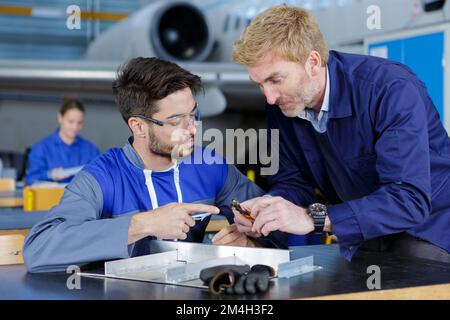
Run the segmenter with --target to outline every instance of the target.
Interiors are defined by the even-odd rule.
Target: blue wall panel
[[[400,39],[388,41],[382,41],[370,44],[368,47],[368,53],[384,48],[386,49],[388,59],[400,62],[408,66],[424,82],[433,101],[438,111],[442,122],[444,118],[444,68],[443,64],[444,46],[444,31],[408,37]]]

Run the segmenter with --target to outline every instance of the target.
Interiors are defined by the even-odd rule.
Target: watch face
[[[311,205],[309,209],[310,209],[311,214],[317,217],[322,217],[327,215],[327,207],[324,205],[320,203],[315,203]]]
[[[327,213],[324,211],[315,211],[314,214],[316,216],[326,216]]]

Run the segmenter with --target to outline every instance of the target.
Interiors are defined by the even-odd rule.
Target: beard
[[[159,138],[154,134],[153,130],[149,129],[148,133],[149,135],[149,142],[148,147],[151,152],[158,155],[172,160],[175,159],[180,159],[192,153],[194,146],[186,146],[185,143],[191,139],[193,140],[194,136],[190,134],[191,135],[185,135],[176,139],[177,141],[173,143],[168,143]]]
[[[317,97],[320,93],[321,89],[320,88],[320,83],[309,80],[308,76],[304,76],[306,77],[301,81],[306,84],[301,88],[300,93],[296,97],[290,106],[283,108],[283,105],[281,103],[280,109],[286,117],[297,117],[301,112],[305,110],[305,108],[312,107],[312,103]]]

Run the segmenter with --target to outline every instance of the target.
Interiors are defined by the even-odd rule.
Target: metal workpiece
[[[279,264],[278,273],[278,278],[289,278],[307,273],[315,271],[322,269],[322,267],[314,264],[314,256],[309,256],[302,258],[296,259],[291,261]]]
[[[204,269],[217,266],[230,265],[247,265],[251,266],[261,264],[274,268],[275,274],[272,278],[288,278],[322,269],[319,265],[315,267],[313,255],[290,261],[290,251],[278,249],[237,247],[231,246],[222,246],[176,241],[152,240],[150,244],[150,255],[105,262],[105,275],[98,274],[80,273],[81,276],[100,278],[109,278],[167,284],[204,289],[208,288],[200,279],[200,272]]]
[[[175,284],[198,279],[201,271],[204,269],[217,266],[228,265],[245,265],[245,262],[234,256],[229,257],[214,259],[205,260],[201,262],[184,264],[177,267],[168,268],[165,274],[165,280],[166,282]]]
[[[137,273],[157,270],[165,267],[169,267],[173,265],[180,264],[186,264],[177,260],[177,251],[170,251],[152,255],[148,255],[125,259],[117,260],[115,261],[105,262],[105,275],[110,276],[120,276],[132,273]]]
[[[258,264],[264,264],[272,267],[277,272],[278,268],[278,264],[290,261],[290,254],[289,250],[262,248],[253,248],[230,246],[223,246],[204,244],[185,242],[177,242],[157,240],[152,240],[150,246],[150,253],[152,254],[176,250],[178,251],[178,259],[192,263],[200,262],[205,260],[223,258],[233,256],[235,256],[247,264],[251,265]]]
[[[290,254],[289,250],[262,248],[252,248],[228,246],[222,246],[176,241],[152,240],[150,244],[150,254],[143,256],[113,261],[105,262],[105,275],[80,272],[80,275],[88,277],[105,278],[110,278],[168,284],[173,284],[183,286],[208,289],[199,278],[200,273],[203,269],[215,266],[226,265],[251,265],[262,264],[270,266],[277,272],[279,264],[288,263],[290,258]]]

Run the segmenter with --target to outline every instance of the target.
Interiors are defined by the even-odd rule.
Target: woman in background
[[[25,180],[27,185],[30,185],[37,181],[56,181],[65,183],[70,181],[77,172],[86,164],[99,155],[99,151],[97,147],[86,139],[82,138],[79,134],[83,126],[85,110],[82,104],[77,100],[69,98],[64,98],[58,117],[59,127],[50,135],[40,140],[32,147],[28,157],[28,166]]]

